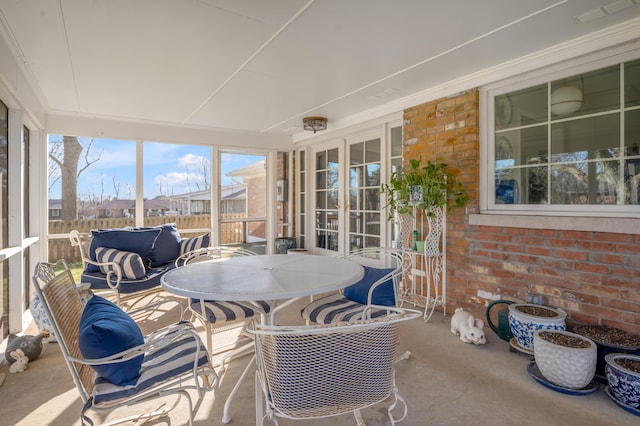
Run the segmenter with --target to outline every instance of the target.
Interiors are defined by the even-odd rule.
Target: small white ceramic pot
[[[534,355],[537,366],[544,377],[549,381],[559,386],[570,389],[583,389],[594,379],[597,362],[597,345],[591,340],[578,334],[561,330],[553,330],[537,329],[534,334]],[[565,337],[579,343],[582,347],[569,347],[555,342]],[[551,338],[554,333],[559,339]]]

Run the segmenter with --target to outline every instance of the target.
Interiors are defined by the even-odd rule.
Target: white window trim
[[[607,206],[600,211],[594,211],[593,206],[573,207],[571,212],[553,210],[553,206],[547,205],[542,206],[532,205],[510,206],[508,210],[501,210],[490,204],[492,194],[488,191],[493,187],[490,180],[493,175],[493,167],[490,163],[490,151],[494,142],[494,125],[495,121],[493,103],[495,96],[570,76],[640,58],[640,50],[636,44],[625,49],[617,49],[607,52],[602,51],[533,71],[526,74],[521,74],[481,87],[479,91],[479,110],[482,124],[480,134],[480,183],[479,214],[469,210],[469,224],[476,225],[571,230],[583,230],[640,234],[640,208],[636,206]]]

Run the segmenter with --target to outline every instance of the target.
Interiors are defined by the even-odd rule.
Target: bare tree
[[[63,136],[61,142],[60,139],[52,141],[49,153],[49,157],[52,164],[49,168],[48,173],[50,180],[50,189],[53,184],[60,180],[62,191],[62,203],[61,220],[77,219],[77,184],[79,176],[92,164],[99,161],[102,151],[92,159],[92,153],[93,139],[88,139],[84,145],[79,141],[78,137],[68,136]],[[81,165],[80,161],[81,157],[83,161]]]
[[[132,185],[128,183],[125,183],[125,186],[127,190],[128,194],[128,199],[132,199],[132,196],[135,190],[135,187]]]
[[[202,174],[203,178],[204,190],[208,189],[210,188],[209,177],[209,161],[206,157],[201,157],[200,160],[200,170]]]
[[[112,178],[113,188],[114,186],[115,199],[119,199],[119,193],[121,184],[116,181],[116,177],[114,175]]]
[[[204,157],[200,157],[197,169],[197,173],[202,175],[202,184],[201,184],[197,174],[193,179],[191,176],[191,170],[193,170],[193,167],[185,166],[186,176],[186,181],[189,191],[192,192],[193,190],[191,186],[192,184],[195,185],[195,190],[198,191],[202,190],[206,190],[210,188],[209,177],[209,160]]]

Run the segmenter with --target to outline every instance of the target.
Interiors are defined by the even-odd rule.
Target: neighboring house
[[[48,219],[51,220],[60,220],[62,208],[62,200],[60,199],[49,199],[48,206]]]
[[[168,197],[170,210],[170,214],[181,215],[211,214],[211,194],[210,190],[202,190],[180,194]],[[221,200],[220,214],[225,214],[246,213],[246,185],[239,183],[228,185],[222,187],[220,196]]]
[[[135,214],[135,199],[114,199],[95,207],[95,210],[98,218],[112,218],[133,217]],[[144,200],[144,217],[164,216],[166,212],[170,210],[169,205],[170,207],[169,199],[165,197],[160,196],[149,200]]]
[[[262,218],[266,217],[266,195],[267,191],[266,184],[266,162],[262,160],[239,169],[233,170],[226,175],[233,179],[242,179],[246,184],[247,191],[245,199],[246,203],[246,218]],[[261,241],[264,239],[266,230],[264,220],[248,222],[247,227],[247,241]]]
[[[48,199],[48,216],[49,220],[61,220],[62,210],[62,199]],[[78,212],[78,219],[96,219],[96,213],[95,206],[92,206],[87,203],[79,201],[77,206]]]
[[[168,197],[170,212],[179,215],[206,214],[211,212],[210,199],[211,199],[210,190],[203,190],[175,195]]]
[[[265,215],[266,207],[266,161],[262,160],[230,172],[226,175],[233,179],[234,183],[222,185],[220,195],[221,203],[220,214],[239,214],[246,213],[248,217],[261,217]],[[211,213],[211,190],[201,190],[168,197],[169,201],[170,212],[180,215],[207,214]]]
[[[229,185],[222,186],[220,197],[221,197],[221,201],[220,214],[235,214],[246,213],[247,186],[244,184],[233,184]]]
[[[100,205],[96,206],[95,210],[96,210],[98,218],[116,218],[129,217],[135,213],[135,200],[127,199],[113,199],[115,200],[110,200]]]

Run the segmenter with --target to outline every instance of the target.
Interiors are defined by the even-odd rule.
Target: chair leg
[[[255,406],[256,411],[255,416],[256,414],[256,426],[261,426],[263,421],[264,413],[264,409],[263,394],[261,386],[260,375],[259,371],[256,371],[255,378],[255,400],[256,408]]]
[[[132,422],[136,424],[140,421],[146,422],[148,420],[165,417],[173,410],[178,407],[181,398],[185,398],[189,407],[189,425],[192,426],[194,413],[193,408],[193,403],[189,394],[186,390],[181,390],[177,391],[160,392],[159,395],[163,397],[167,397],[172,395],[176,397],[175,401],[168,407],[163,404],[163,408],[154,411],[141,414],[136,414],[125,417],[118,418],[101,424],[103,426],[113,426],[128,422]],[[140,403],[146,402],[144,400],[137,402]],[[102,411],[102,408],[97,410]]]
[[[213,349],[212,345],[213,335],[212,337],[213,329],[211,325],[208,321],[205,321],[204,324],[205,328],[206,340],[206,346],[209,354],[212,358],[213,354],[212,349]]]
[[[254,353],[249,363],[246,367],[230,393],[225,403],[223,410],[222,423],[226,424],[230,422],[231,418],[229,412],[230,406],[232,401],[235,397],[239,389],[241,384],[245,379],[247,375],[250,371],[256,364],[256,357]]]
[[[408,412],[408,408],[406,403],[404,399],[398,394],[397,388],[394,387],[393,395],[394,399],[393,403],[388,407],[388,415],[392,426],[402,421],[406,418]],[[395,419],[393,415],[393,411],[398,403],[399,401],[402,405],[403,410],[402,415],[399,419]]]
[[[411,351],[407,351],[405,352],[396,358],[395,357],[394,364],[406,359],[409,359],[411,355]]]
[[[366,424],[363,419],[361,414],[361,410],[359,409],[358,409],[354,411],[354,418],[355,416],[357,426],[366,426]]]

